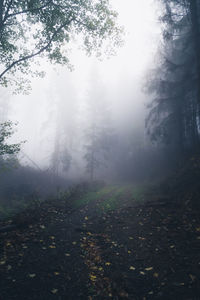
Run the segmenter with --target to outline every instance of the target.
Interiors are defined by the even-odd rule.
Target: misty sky
[[[79,112],[84,111],[84,104],[91,90],[95,85],[97,93],[102,89],[106,91],[106,96],[112,107],[113,118],[124,124],[132,120],[133,126],[137,126],[137,122],[143,120],[144,103],[148,101],[147,96],[143,95],[141,91],[142,85],[146,70],[153,64],[157,43],[159,40],[159,25],[157,19],[157,8],[154,1],[150,0],[112,0],[111,2],[114,9],[118,11],[120,24],[124,26],[126,31],[125,38],[125,45],[117,51],[117,55],[108,60],[100,61],[93,57],[88,58],[78,47],[77,44],[71,46],[71,52],[70,57],[75,69],[72,73],[64,67],[62,68],[49,65],[44,61],[41,66],[45,69],[46,75],[44,79],[33,79],[31,95],[27,96],[19,95],[10,97],[10,118],[19,122],[18,127],[18,131],[15,136],[16,139],[27,140],[23,148],[25,152],[35,161],[43,166],[47,164],[48,160],[53,148],[53,142],[56,128],[56,121],[59,117],[59,106],[62,113],[66,110],[66,119],[70,117],[69,111],[78,108]]]

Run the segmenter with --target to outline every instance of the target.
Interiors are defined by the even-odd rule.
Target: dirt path
[[[39,300],[64,299],[76,300],[81,299],[136,299],[140,300],[151,299],[200,299],[200,284],[199,279],[200,269],[200,225],[199,214],[191,208],[175,207],[171,204],[149,202],[144,205],[136,203],[134,199],[134,188],[130,186],[120,187],[107,187],[97,192],[90,193],[75,203],[76,208],[73,212],[67,211],[61,206],[49,206],[42,210],[39,221],[28,228],[1,234],[0,281],[0,300],[18,299],[23,300],[35,299]]]

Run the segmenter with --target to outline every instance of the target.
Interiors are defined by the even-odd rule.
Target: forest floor
[[[91,300],[96,299],[129,299],[134,300],[163,299],[169,300],[174,299],[200,299],[200,222],[199,211],[187,202],[181,203],[175,202],[162,195],[153,193],[143,200],[143,191],[130,185],[122,186],[106,186],[95,192],[90,192],[68,204],[63,201],[52,201],[44,203],[37,212],[37,220],[30,223],[24,227],[15,228],[11,231],[0,232],[0,300],[18,299],[23,300],[35,299],[39,300],[64,299],[74,300],[83,299]],[[7,225],[2,222],[1,227]]]

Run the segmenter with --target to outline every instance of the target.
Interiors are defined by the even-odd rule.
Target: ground
[[[71,200],[71,204],[62,200],[45,202],[37,212],[37,217],[28,222],[7,231],[2,230],[0,234],[1,247],[0,260],[0,300],[18,299],[23,300],[35,299],[39,300],[64,299],[74,300],[83,299],[129,299],[133,300],[164,299],[191,299],[195,300],[200,299],[200,284],[199,279],[200,269],[200,224],[199,211],[191,206],[188,201],[177,202],[172,199],[167,199],[164,195],[152,194],[143,199],[143,190],[132,185],[107,186]],[[6,226],[5,221],[0,227]]]

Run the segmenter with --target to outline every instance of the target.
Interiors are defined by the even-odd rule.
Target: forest
[[[153,299],[169,300],[178,299],[195,300],[200,299],[200,213],[200,0],[142,0],[138,1],[106,0],[0,0],[0,300],[52,300],[96,300],[112,299],[149,300]]]

